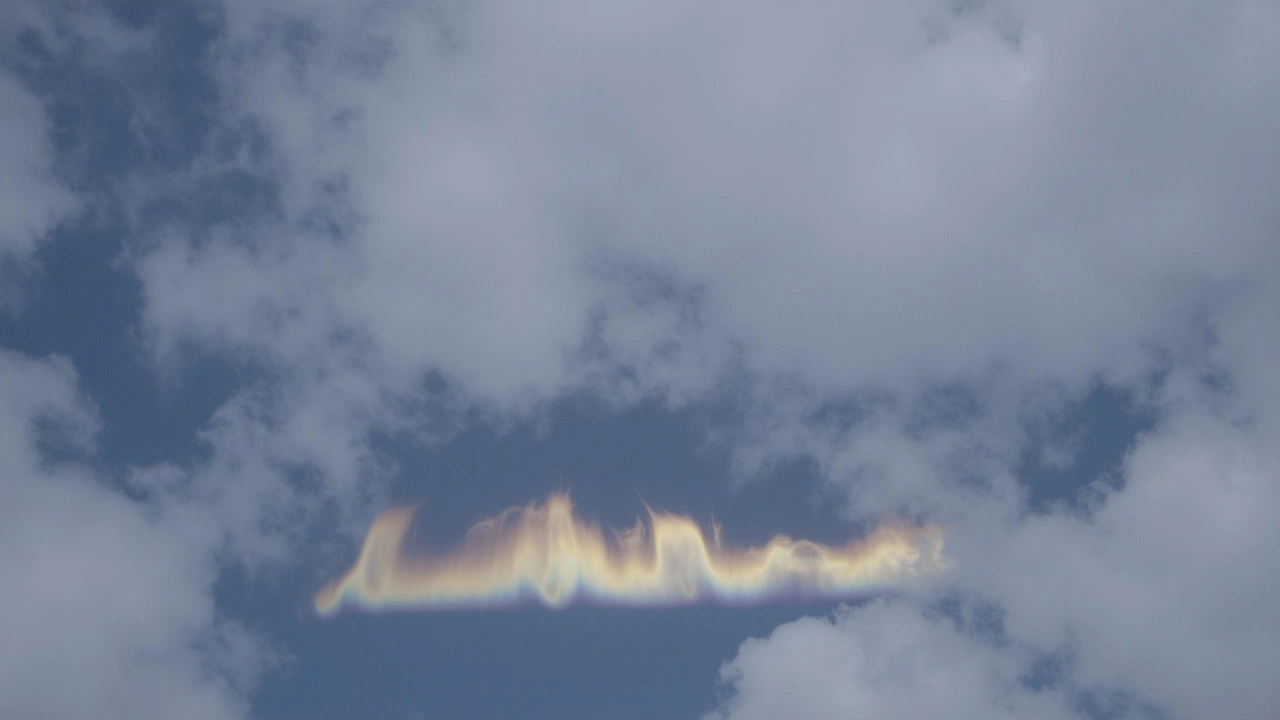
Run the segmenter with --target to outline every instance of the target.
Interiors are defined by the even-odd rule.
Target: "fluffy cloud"
[[[1261,439],[1209,418],[1178,418],[1137,446],[1128,460],[1124,489],[1108,495],[1088,519],[1056,515],[1033,519],[1013,532],[993,562],[970,562],[983,590],[1002,601],[1010,634],[1045,647],[1065,647],[1074,658],[1080,683],[1126,687],[1167,707],[1171,717],[1195,718],[1219,712],[1245,718],[1266,717],[1280,697],[1266,670],[1280,663],[1280,626],[1271,598],[1280,588],[1280,564],[1270,550],[1280,538],[1276,524],[1280,487],[1275,455]]]
[[[76,207],[74,196],[54,175],[49,120],[40,100],[12,73],[0,68],[0,122],[6,130],[0,137],[0,284],[0,307],[11,307],[20,301],[21,295],[17,288],[22,274],[29,269],[36,246],[59,221]]]
[[[246,693],[270,655],[250,632],[217,614],[212,598],[216,533],[207,532],[208,522],[187,523],[183,513],[200,520],[205,511],[173,512],[129,498],[114,479],[93,466],[98,419],[92,403],[80,393],[75,371],[64,358],[32,359],[0,348],[0,455],[6,463],[0,477],[0,571],[6,579],[0,598],[0,715],[7,717],[109,718],[182,717],[216,720],[244,717]],[[0,196],[0,309],[19,312],[30,275],[37,270],[36,250],[84,201],[72,191],[71,170],[55,139],[46,69],[74,52],[103,66],[138,40],[95,9],[17,2],[0,9]]]
[[[959,716],[1090,716],[1082,699],[1092,693],[1119,697],[1114,717],[1141,717],[1145,709],[1156,708],[1169,718],[1195,718],[1216,714],[1263,719],[1280,700],[1267,673],[1280,662],[1280,635],[1272,596],[1280,590],[1280,563],[1274,558],[1280,489],[1271,422],[1243,428],[1206,413],[1183,410],[1137,444],[1128,457],[1118,485],[1101,484],[1083,508],[1034,515],[1003,512],[997,503],[970,510],[950,541],[955,568],[947,585],[988,602],[995,611],[988,630],[1003,641],[984,643],[944,621],[920,615],[909,602],[846,612],[833,623],[811,618],[777,630],[770,639],[747,642],[723,672],[731,692],[720,712],[726,718],[770,717],[781,706],[801,708],[801,717],[917,717],[934,703]],[[1018,710],[1016,700],[1029,694],[1032,681],[1059,694],[1039,697],[1056,710]],[[903,654],[899,678],[888,680],[861,668]],[[1049,677],[1034,678],[1047,657],[1055,659]],[[883,638],[903,643],[886,651]]]
[[[714,344],[671,361],[728,362],[740,344],[752,370],[795,374],[819,386],[905,387],[984,372],[995,363],[1026,376],[1080,382],[1103,370],[1125,379],[1147,363],[1149,346],[1179,342],[1180,323],[1219,287],[1253,275],[1275,218],[1265,192],[1277,165],[1266,134],[1277,111],[1260,68],[1276,58],[1266,3],[1180,4],[1157,15],[1103,3],[1014,7],[914,2],[776,9],[766,4],[714,5],[697,14],[669,5],[588,10],[554,3],[529,12],[486,4],[452,14],[386,6],[299,11],[297,17],[232,3],[227,9],[223,84],[269,140],[286,220],[306,224],[336,205],[347,209],[337,221],[355,243],[340,253],[279,227],[257,252],[269,283],[230,307],[204,305],[181,321],[249,329],[283,290],[321,283],[315,302],[368,333],[373,348],[399,367],[439,369],[481,397],[502,400],[556,392],[581,380],[568,372],[595,318],[603,327],[605,357],[636,362],[670,345]],[[650,268],[695,293],[702,323],[680,325],[670,316],[610,311],[600,264]],[[153,329],[168,335],[190,327],[160,311],[168,295],[149,304]],[[217,255],[187,265],[192,281],[223,268]],[[266,331],[236,340],[266,347],[276,336]]]
[[[54,179],[52,170],[53,158],[51,147],[49,120],[39,100],[11,73],[0,74],[0,107],[4,108],[3,122],[7,130],[0,145],[0,168],[4,168],[0,180],[0,188],[6,203],[1,214],[4,224],[0,228],[0,249],[20,259],[27,257],[60,216],[64,215],[73,205],[70,192]]]
[[[1034,691],[1023,686],[1018,654],[946,618],[924,616],[909,607],[877,603],[856,609],[842,608],[831,619],[806,618],[781,626],[766,638],[744,642],[737,657],[722,668],[721,679],[730,693],[722,709],[706,716],[706,720],[747,720],[787,717],[799,720],[826,720],[830,718],[897,718],[948,717],[963,720],[983,718],[1071,718],[1063,695],[1052,690]]]
[[[0,122],[6,130],[0,136],[0,310],[14,311],[20,308],[29,279],[38,274],[37,249],[52,236],[53,231],[90,205],[85,179],[78,161],[102,148],[72,148],[64,112],[82,99],[55,93],[57,73],[99,74],[97,79],[104,82],[123,67],[121,60],[148,47],[147,33],[127,29],[115,21],[106,9],[73,0],[46,2],[15,0],[0,10]]]
[[[187,517],[139,504],[74,457],[90,453],[98,421],[91,405],[78,393],[75,373],[64,359],[36,360],[0,352],[0,453],[6,460],[0,488],[0,565],[6,589],[0,596],[0,715],[11,717],[124,718],[188,717],[203,720],[227,720],[244,716],[246,691],[266,657],[251,634],[217,617],[211,596],[215,570],[210,542],[195,535]]]

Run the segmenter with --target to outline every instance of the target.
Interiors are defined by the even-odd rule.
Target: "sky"
[[[549,718],[1128,720],[1270,719],[1280,704],[1280,442],[1280,76],[1280,6],[1273,0],[1135,2],[976,0],[540,2],[11,0],[0,5],[0,701],[2,718],[243,720]],[[502,541],[468,529],[513,507],[532,566],[587,573],[548,544],[536,508],[567,493],[582,525],[610,537],[642,520],[642,545],[662,535],[648,508],[686,517],[715,544],[705,564],[662,566],[694,577],[691,602],[604,602],[583,573],[571,602],[545,604],[527,576],[512,597],[489,585],[444,608],[419,578],[394,611],[354,596],[334,614],[318,612],[317,593],[356,565],[366,533],[387,510],[417,507],[400,553],[360,578],[509,560]],[[721,558],[787,536],[829,549],[874,547],[886,526],[940,538],[940,561],[877,567],[837,592],[816,592],[837,562],[805,545],[767,592],[734,603],[717,594]]]

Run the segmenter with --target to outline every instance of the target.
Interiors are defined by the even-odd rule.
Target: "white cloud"
[[[929,705],[904,707],[902,697],[921,703],[956,703],[951,712],[960,717],[996,717],[1010,709],[1008,698],[983,690],[994,682],[959,674],[954,682],[940,682],[935,662],[958,673],[1001,673],[1017,696],[1015,678],[1034,673],[1032,649],[1064,659],[1051,684],[1067,696],[1094,689],[1125,692],[1133,707],[1152,705],[1173,719],[1214,715],[1265,719],[1280,700],[1270,674],[1280,662],[1280,618],[1271,599],[1280,591],[1280,566],[1272,551],[1279,539],[1280,487],[1271,423],[1242,429],[1206,413],[1181,412],[1137,444],[1127,460],[1120,490],[1100,490],[1087,509],[1018,516],[995,504],[969,509],[950,538],[949,553],[956,566],[946,584],[994,603],[1007,644],[997,647],[961,637],[950,623],[920,616],[909,602],[855,610],[834,624],[811,619],[781,629],[766,641],[747,642],[725,671],[731,691],[720,712],[727,718],[771,717],[783,706],[795,707],[802,717],[919,717]],[[900,665],[901,676],[891,679],[853,671],[860,657],[890,659],[907,650],[885,650],[879,632],[903,644],[917,661]],[[1019,711],[1012,716],[1051,716],[1047,710]]]
[[[220,720],[245,716],[245,694],[265,657],[255,638],[217,616],[211,598],[214,568],[210,542],[192,542],[191,528],[182,517],[131,501],[88,467],[64,456],[90,450],[98,422],[91,406],[77,391],[75,373],[63,359],[35,360],[0,351],[0,452],[6,463],[0,486],[0,570],[6,589],[0,596],[0,715],[7,717],[109,718],[127,719],[173,717]],[[215,661],[234,649],[238,669],[231,674]]]
[[[1075,654],[1079,681],[1088,684],[1110,684],[1128,688],[1169,708],[1171,717],[1195,718],[1217,713],[1244,718],[1264,718],[1280,701],[1269,671],[1280,663],[1280,618],[1271,600],[1280,589],[1280,565],[1272,551],[1279,540],[1280,479],[1275,454],[1262,435],[1244,432],[1209,417],[1177,418],[1136,447],[1128,461],[1124,489],[1112,493],[1088,519],[1061,514],[1029,519],[1008,533],[982,537],[981,546],[966,549],[987,557],[965,557],[976,585],[1007,608],[1007,626],[1012,636],[1046,647],[1066,646]]]
[[[147,48],[147,33],[128,30],[114,21],[104,9],[86,3],[14,0],[0,9],[0,125],[5,129],[0,135],[0,310],[19,310],[31,275],[37,272],[36,251],[59,226],[84,208],[83,182],[78,183],[65,149],[56,146],[50,87],[46,87],[51,67],[61,63],[80,63],[104,74],[118,67],[121,58]]]
[[[957,627],[950,619],[925,616],[911,607],[880,602],[854,609],[843,608],[832,619],[807,617],[778,627],[766,638],[745,641],[736,658],[721,669],[721,679],[730,695],[719,710],[706,716],[708,720],[763,720],[786,717],[798,720],[863,719],[887,720],[943,716],[959,720],[1033,717],[1046,719],[1072,717],[1062,694],[1053,690],[1031,691],[1018,680],[1024,669],[1018,651],[999,647]]]
[[[1155,18],[1101,3],[1016,8],[992,2],[954,17],[941,2],[856,5],[719,6],[695,17],[679,5],[607,10],[549,4],[532,13],[501,6],[417,12],[399,5],[275,7],[230,2],[217,67],[230,107],[264,131],[273,151],[267,161],[244,165],[279,182],[283,220],[227,227],[210,248],[176,233],[138,265],[147,294],[146,325],[159,349],[188,343],[302,363],[359,345],[360,360],[403,389],[422,370],[440,371],[473,399],[516,410],[584,384],[611,395],[664,394],[682,403],[716,386],[733,367],[757,378],[794,377],[818,399],[852,389],[912,395],[933,383],[979,380],[996,367],[1015,390],[1056,380],[1076,393],[1097,375],[1128,383],[1151,367],[1157,348],[1187,344],[1191,318],[1221,289],[1258,277],[1275,217],[1263,189],[1276,174],[1265,132],[1277,111],[1252,65],[1274,51],[1260,4],[1181,5]],[[640,300],[620,287],[631,272],[620,266],[665,275],[667,291]],[[338,224],[342,242],[316,231],[317,218]]]
[[[323,300],[370,334],[376,348],[400,365],[440,368],[482,396],[506,399],[528,392],[552,394],[574,381],[565,368],[604,292],[589,269],[597,255],[637,257],[707,290],[704,313],[747,346],[749,363],[765,372],[796,371],[818,385],[885,384],[897,388],[1008,364],[1013,372],[1079,381],[1099,370],[1132,373],[1147,361],[1141,341],[1170,341],[1179,321],[1213,284],[1248,277],[1269,238],[1270,204],[1248,187],[1274,178],[1273,163],[1227,164],[1259,153],[1275,107],[1255,98],[1266,80],[1229,55],[1265,56],[1275,51],[1246,16],[1250,3],[1182,4],[1154,16],[1095,2],[1014,10],[1016,43],[1002,36],[990,10],[950,19],[940,2],[775,8],[766,4],[723,6],[697,16],[664,4],[608,11],[550,4],[531,12],[485,5],[448,18],[395,11],[324,10],[301,16],[306,32],[232,3],[223,78],[246,114],[263,123],[277,152],[286,206],[296,220],[326,200],[323,183],[341,180],[356,215],[357,247],[341,257]],[[267,254],[283,282],[313,263],[311,244],[281,239]]]
[[[16,305],[22,298],[17,286],[21,273],[29,269],[35,249],[59,221],[76,207],[76,200],[70,191],[53,173],[54,156],[50,134],[50,122],[40,100],[12,73],[0,67],[0,123],[6,130],[0,134],[0,285],[0,307]]]
[[[186,347],[250,358],[286,381],[279,395],[226,407],[208,436],[225,458],[245,443],[264,470],[218,493],[239,538],[263,523],[260,499],[286,516],[309,496],[280,486],[281,468],[319,463],[324,497],[344,502],[379,473],[363,442],[370,429],[415,429],[400,409],[421,399],[426,373],[442,373],[456,395],[490,410],[522,412],[582,386],[625,403],[648,393],[687,404],[728,385],[747,412],[719,430],[748,474],[787,454],[812,455],[856,516],[907,509],[954,524],[959,584],[1006,609],[1007,631],[1019,642],[1072,653],[1071,683],[1131,691],[1176,717],[1263,717],[1276,698],[1258,668],[1274,666],[1276,612],[1260,600],[1273,595],[1276,459],[1265,441],[1280,412],[1275,331],[1280,104],[1269,69],[1280,65],[1280,10],[1263,0],[1166,3],[1157,9],[1104,2],[956,3],[887,1],[855,4],[667,3],[586,8],[577,3],[467,5],[454,11],[376,4],[229,4],[214,66],[233,124],[247,120],[270,140],[266,158],[214,158],[278,182],[280,213],[215,228],[168,228],[137,253],[146,331],[159,357],[173,359]],[[778,702],[820,718],[854,707],[889,713],[947,705],[984,718],[1048,700],[1008,686],[1021,659],[903,608],[859,610],[831,625],[809,620],[745,648],[734,665],[727,717],[777,716]],[[1100,497],[1090,514],[1025,515],[1015,471],[1030,424],[1060,411],[1098,381],[1126,386],[1157,411],[1162,425],[1129,459],[1123,489]],[[808,653],[849,647],[850,639],[876,641],[904,664],[893,678],[872,675],[856,649],[802,673]],[[824,421],[820,411],[844,403],[861,422]],[[834,672],[854,679],[848,695],[826,690]],[[938,405],[938,388],[954,390],[959,408]],[[876,620],[903,637],[879,635]]]

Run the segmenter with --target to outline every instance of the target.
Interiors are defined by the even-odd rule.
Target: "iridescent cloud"
[[[689,517],[652,510],[630,530],[610,531],[577,516],[569,496],[556,494],[541,504],[510,508],[473,526],[456,549],[444,554],[423,553],[407,543],[416,513],[413,507],[385,511],[372,522],[355,565],[314,596],[314,608],[322,616],[333,616],[345,608],[422,610],[512,606],[532,599],[553,608],[579,601],[636,606],[663,606],[703,602],[761,603],[792,598],[852,599],[900,588],[926,579],[945,569],[941,530],[932,526],[913,527],[888,523],[864,538],[836,547],[778,535],[762,547],[738,549],[721,544],[719,527],[712,525],[710,537]]]

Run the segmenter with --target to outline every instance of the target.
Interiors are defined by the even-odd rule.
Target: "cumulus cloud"
[[[926,616],[910,607],[879,602],[859,608],[842,608],[831,618],[804,618],[776,628],[769,637],[745,641],[736,658],[721,669],[721,679],[730,695],[721,709],[705,716],[705,720],[746,720],[788,717],[800,720],[826,720],[830,718],[900,718],[945,717],[961,719],[996,718],[1072,718],[1065,695],[1052,689],[1031,690],[1021,680],[1025,652],[998,646],[995,641],[946,618]]]
[[[41,102],[14,74],[0,67],[0,122],[6,130],[0,137],[0,284],[0,307],[12,307],[22,299],[18,284],[30,268],[35,249],[61,219],[67,216],[76,206],[74,195],[54,174],[50,121]]]
[[[61,70],[71,69],[108,75],[121,67],[121,59],[148,48],[147,33],[130,30],[115,21],[106,9],[72,0],[45,3],[17,0],[0,9],[0,122],[6,130],[0,136],[0,310],[17,311],[33,275],[38,275],[37,251],[57,229],[86,209],[88,201],[82,170],[69,155],[67,124],[55,111],[75,106],[79,99],[55,94],[52,78]]]
[[[310,241],[267,240],[263,265],[277,264],[273,289],[329,277],[324,302],[369,333],[376,349],[401,366],[439,368],[484,398],[553,393],[574,382],[565,367],[604,300],[596,258],[640,260],[701,293],[702,314],[748,349],[748,362],[762,372],[793,372],[820,386],[874,384],[897,388],[1008,365],[1015,372],[1079,382],[1102,369],[1123,376],[1145,366],[1147,343],[1173,343],[1181,320],[1217,286],[1251,275],[1275,216],[1261,188],[1275,178],[1261,65],[1275,47],[1261,31],[1269,5],[1180,5],[1158,15],[1096,3],[1016,9],[991,2],[952,12],[944,2],[774,8],[764,4],[713,6],[698,14],[663,4],[610,10],[553,4],[528,12],[485,5],[452,14],[383,6],[282,13],[229,4],[221,79],[272,144],[286,217],[299,223],[335,197],[351,205],[354,248],[331,261],[347,273],[317,271]],[[651,342],[658,345],[698,330],[666,322]],[[244,320],[223,324],[253,327],[252,318],[206,307],[203,314]]]
[[[5,252],[19,259],[28,257],[37,243],[52,227],[58,218],[66,214],[74,205],[70,191],[54,178],[49,120],[39,100],[11,73],[0,74],[0,106],[5,114],[3,120],[6,128],[0,148],[1,188],[6,203],[3,209],[4,226],[0,226],[0,243]]]
[[[377,385],[412,394],[422,373],[439,373],[470,401],[525,412],[541,400],[584,389],[626,401],[647,395],[687,404],[725,387],[752,389],[744,424],[723,429],[747,474],[783,455],[820,455],[843,477],[920,477],[922,459],[889,461],[892,446],[913,452],[939,385],[1001,399],[955,421],[964,434],[937,438],[939,456],[998,467],[1017,454],[1025,408],[1053,391],[1076,398],[1098,380],[1135,386],[1199,339],[1205,316],[1274,261],[1268,239],[1277,219],[1267,196],[1277,165],[1267,131],[1277,110],[1258,69],[1275,50],[1270,6],[1261,3],[1181,4],[1158,16],[1096,2],[1072,6],[917,2],[836,7],[710,6],[700,13],[665,4],[607,10],[550,4],[531,12],[492,6],[422,9],[395,3],[345,6],[226,4],[215,67],[232,113],[225,122],[268,151],[222,157],[217,167],[257,173],[275,187],[277,206],[267,221],[192,233],[172,231],[136,264],[148,298],[143,317],[155,348],[192,346],[259,357],[288,368],[352,356]],[[875,434],[830,427],[796,429],[833,400],[859,405],[877,398]],[[886,497],[861,504],[873,513],[904,499]]]
[[[1012,531],[995,558],[969,562],[978,586],[1004,604],[1009,633],[1043,647],[1065,647],[1075,660],[1081,683],[1121,685],[1169,707],[1171,716],[1192,718],[1225,711],[1237,717],[1265,717],[1280,699],[1265,670],[1280,662],[1280,625],[1270,599],[1280,588],[1280,565],[1270,550],[1277,543],[1276,509],[1280,493],[1275,454],[1263,437],[1206,417],[1178,417],[1136,447],[1128,459],[1124,488],[1107,494],[1088,518],[1057,514],[1031,519]],[[990,553],[992,545],[984,541],[982,553]]]
[[[882,647],[858,634],[885,624],[893,637],[922,637],[917,662],[903,671],[911,699],[960,702],[959,717],[997,715],[1014,707],[1006,696],[972,694],[982,683],[965,679],[962,690],[935,681],[938,671],[929,664],[947,658],[931,644],[952,648],[966,668],[1003,668],[1005,691],[1017,696],[1039,685],[1062,693],[1054,705],[1059,716],[1091,717],[1083,699],[1093,692],[1120,697],[1114,717],[1140,717],[1153,708],[1171,718],[1196,718],[1220,713],[1245,718],[1265,718],[1279,700],[1267,672],[1280,661],[1274,594],[1280,569],[1274,555],[1278,478],[1271,423],[1243,428],[1206,412],[1181,411],[1136,444],[1126,460],[1120,484],[1101,484],[1082,507],[1037,514],[1001,512],[997,504],[971,509],[949,541],[954,567],[948,586],[987,600],[995,610],[994,632],[1003,642],[982,644],[945,621],[920,615],[911,603],[846,613],[834,623],[809,618],[766,640],[748,642],[723,672],[731,692],[721,711],[723,717],[768,717],[781,702],[815,710],[807,717],[912,717],[920,714],[894,704],[898,686],[865,676],[832,678],[823,673],[845,661],[822,660],[835,643],[845,643],[872,657],[883,657]],[[1050,678],[1035,678],[1046,658],[1054,659]],[[864,705],[841,705],[846,694],[863,699]],[[1054,717],[1044,709],[1014,715]],[[912,632],[894,625],[911,617]],[[813,677],[823,685],[805,689]]]
[[[179,512],[161,512],[130,499],[76,456],[90,455],[98,421],[92,405],[78,392],[76,375],[68,362],[59,358],[34,359],[0,351],[0,451],[6,462],[0,492],[0,565],[7,589],[0,596],[0,714],[9,717],[124,718],[186,717],[213,720],[244,717],[246,693],[268,656],[251,633],[217,616],[211,595],[215,574],[211,544],[192,538],[192,529]]]

